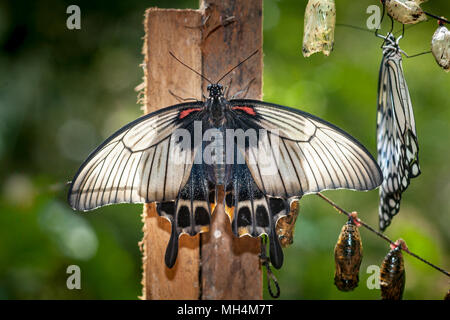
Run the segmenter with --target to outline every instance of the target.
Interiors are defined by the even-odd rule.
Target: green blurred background
[[[198,1],[69,1],[44,0],[40,1],[0,1],[0,299],[136,299],[141,293],[141,254],[137,245],[142,237],[141,205],[116,205],[83,214],[72,211],[66,203],[67,183],[92,149],[119,127],[142,114],[134,88],[142,82],[141,56],[144,10],[149,7],[197,8]],[[381,55],[381,41],[370,33],[342,26],[336,27],[334,52],[327,58],[318,53],[307,59],[301,55],[304,9],[307,1],[289,0],[264,0],[264,100],[298,108],[319,116],[341,127],[356,137],[374,154],[377,76]],[[449,159],[450,77],[437,66],[431,53],[403,61],[415,113],[420,149],[421,176],[413,180],[403,198],[401,211],[386,232],[389,237],[405,239],[411,250],[445,268],[450,270],[450,220],[449,209],[450,181]],[[386,243],[365,230],[361,230],[364,248],[359,287],[350,293],[341,293],[333,284],[334,265],[333,248],[345,219],[317,197],[307,195],[302,201],[293,246],[285,250],[285,264],[277,273],[284,299],[379,299],[380,291],[367,289],[367,266],[379,265],[389,249]],[[413,258],[405,256],[407,279],[404,299],[441,299],[450,287],[448,278]],[[377,226],[378,192],[331,191],[326,194],[346,209],[359,211],[361,219]],[[409,28],[400,44],[407,53],[414,54],[429,50],[431,37],[437,25],[435,19]],[[367,6],[380,3],[374,0],[352,1],[337,1],[337,23],[365,27]],[[66,285],[66,267],[73,264],[81,266],[82,290],[67,290]],[[81,9],[81,30],[67,30],[66,7],[76,3]],[[421,5],[429,12],[450,17],[450,2],[440,0]],[[383,30],[387,30],[389,23],[385,21]]]

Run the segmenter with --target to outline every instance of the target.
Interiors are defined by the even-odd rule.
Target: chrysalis
[[[415,24],[419,22],[424,21],[427,19],[425,14],[421,8],[420,9],[420,4],[428,0],[385,0],[385,6],[388,14],[394,19],[403,24]]]
[[[279,238],[281,246],[285,248],[289,246],[293,243],[293,237],[295,228],[295,224],[298,216],[299,208],[299,200],[293,200],[290,205],[290,211],[288,215],[283,217],[279,219],[277,225],[276,232]]]
[[[401,300],[403,294],[405,283],[405,272],[403,258],[401,249],[406,249],[406,243],[402,239],[396,240],[395,246],[391,244],[391,250],[386,256],[382,264],[380,275],[380,283],[382,299],[385,300]]]
[[[448,73],[450,69],[450,32],[444,25],[440,23],[440,25],[435,32],[432,38],[431,45],[431,50],[439,66],[441,66]]]
[[[347,223],[343,226],[334,250],[335,258],[335,276],[334,281],[337,288],[342,291],[350,291],[358,286],[359,278],[359,270],[362,259],[363,250],[355,211],[349,219]]]
[[[324,55],[328,56],[333,49],[334,39],[334,32],[336,16],[335,4],[334,0],[309,0],[305,11],[303,45],[303,54],[306,58],[315,53],[322,51]]]

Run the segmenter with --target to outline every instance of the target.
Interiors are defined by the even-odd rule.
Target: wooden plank
[[[196,70],[201,70],[201,31],[198,27],[201,23],[201,12],[194,10],[167,10],[152,8],[146,11],[145,20],[144,64],[145,84],[145,113],[153,112],[158,109],[179,103],[175,97],[169,93],[168,89],[180,96],[201,99],[201,77],[184,67],[170,56],[169,50]],[[178,257],[175,265],[171,270],[166,267],[164,261],[165,250],[170,236],[170,222],[158,216],[155,209],[155,204],[144,206],[143,220],[144,224],[144,237],[142,242],[143,258],[143,299],[198,299],[200,295],[199,276],[199,235],[192,237],[185,235],[181,236]]]
[[[258,255],[260,251],[260,240],[247,237],[235,238],[232,234],[229,220],[221,204],[215,211],[212,222],[210,232],[201,235],[201,276],[202,292],[201,299],[262,299],[262,273]],[[205,76],[214,81],[254,51],[262,48],[262,0],[203,0],[201,6],[204,11],[203,41],[201,46],[202,52],[202,71]],[[233,72],[222,84],[229,85],[229,79],[232,77],[231,94],[241,90],[251,82],[246,98],[262,99],[262,50],[258,54]],[[203,82],[203,91],[206,92],[207,83]]]

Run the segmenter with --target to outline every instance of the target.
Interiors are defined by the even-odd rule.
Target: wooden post
[[[201,99],[202,93],[206,93],[206,83],[197,75],[177,62],[168,54],[170,50],[188,65],[213,80],[217,79],[227,71],[255,50],[262,48],[262,0],[202,0],[201,10],[172,10],[152,8],[146,11],[145,26],[144,62],[145,81],[145,114],[179,102],[169,93],[169,89],[179,96]],[[165,250],[170,234],[170,223],[156,214],[155,205],[144,205],[143,222],[144,237],[142,242],[143,258],[143,299],[262,299],[262,274],[258,256],[260,248],[258,239],[246,237],[238,239],[232,235],[229,220],[221,205],[217,207],[213,216],[210,232],[192,237],[183,234],[180,239],[180,247],[176,264],[171,270],[164,265]],[[262,51],[231,74],[226,80],[225,86],[232,77],[231,94],[235,93],[251,83],[246,97],[260,99],[262,94]]]
[[[202,99],[202,83],[200,77],[180,64],[170,56],[169,50],[194,69],[201,70],[201,53],[200,49],[201,39],[201,12],[194,10],[167,10],[153,8],[146,10],[145,21],[144,68],[145,80],[145,114],[180,102],[174,96],[169,93],[169,89],[177,95]],[[199,274],[199,235],[192,237],[185,235],[180,237],[178,258],[173,268],[169,269],[165,266],[164,259],[166,247],[170,237],[170,222],[158,216],[154,204],[144,206],[143,219],[144,223],[143,254],[143,299],[199,299],[200,295]]]
[[[225,81],[224,85],[228,85],[228,81],[232,79],[230,93],[233,94],[247,86],[252,81],[246,98],[261,99],[262,94],[262,0],[203,0],[202,7],[205,11],[206,24],[203,32],[202,55],[203,74],[213,81],[217,79],[257,49],[261,49],[258,54],[233,72]],[[210,232],[201,235],[202,299],[262,299],[262,274],[258,255],[260,251],[260,240],[248,237],[235,238],[232,234],[228,216],[224,213],[224,208],[220,204],[213,217]],[[208,83],[204,83],[204,91]]]

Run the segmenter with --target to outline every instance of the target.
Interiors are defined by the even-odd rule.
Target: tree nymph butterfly
[[[392,218],[399,212],[402,193],[407,189],[411,178],[417,177],[420,173],[418,154],[418,144],[412,105],[402,66],[402,51],[398,45],[401,35],[397,40],[390,32],[387,37],[381,36],[385,41],[379,74],[378,91],[377,136],[378,162],[383,173],[383,182],[380,188],[379,221],[380,230],[385,230],[390,223]]]

